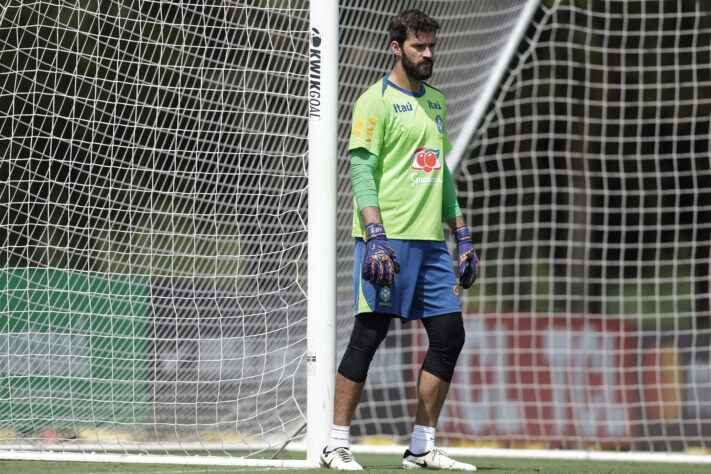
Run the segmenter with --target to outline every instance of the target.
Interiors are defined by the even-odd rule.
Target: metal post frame
[[[307,463],[317,466],[321,451],[327,442],[332,422],[335,377],[336,265],[337,220],[338,48],[338,2],[331,0],[311,0],[310,5],[308,92],[309,115],[308,206],[308,296],[307,351]]]

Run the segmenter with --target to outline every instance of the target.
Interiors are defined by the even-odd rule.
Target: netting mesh
[[[308,10],[307,2],[97,2],[41,2],[7,3],[0,18],[0,111],[2,173],[2,299],[0,363],[7,378],[0,391],[0,429],[23,441],[98,442],[106,448],[146,443],[245,444],[251,452],[290,437],[304,420],[305,391],[302,358],[305,351],[306,209],[307,108],[305,99]]]
[[[352,270],[354,240],[351,236],[352,194],[349,178],[348,140],[351,132],[351,109],[358,96],[371,85],[389,73],[394,64],[386,26],[394,15],[405,8],[418,8],[436,18],[441,26],[437,39],[434,74],[428,82],[444,92],[447,100],[447,114],[448,134],[453,142],[457,141],[461,129],[495,63],[498,59],[519,17],[525,0],[472,2],[448,1],[390,2],[387,6],[379,2],[358,1],[341,2],[339,92],[339,266],[338,327],[340,344],[338,358],[345,348],[352,324],[354,308]],[[386,436],[404,440],[410,433],[414,413],[415,385],[427,342],[417,339],[425,331],[418,322],[405,325],[395,322],[373,361],[361,403],[357,410],[351,431],[357,439]]]
[[[708,448],[711,420],[709,361],[709,239],[711,232],[711,178],[709,152],[711,10],[700,2],[629,1],[557,2],[546,2],[538,13],[485,120],[470,145],[457,182],[475,242],[481,242],[481,279],[464,297],[468,311],[482,315],[484,322],[472,324],[489,335],[488,342],[475,336],[465,350],[463,369],[471,372],[458,382],[488,381],[490,385],[452,403],[453,413],[478,413],[479,418],[463,428],[477,437],[502,442],[543,442],[548,446],[670,450]]]
[[[9,1],[0,8],[0,193],[0,373],[0,438],[28,449],[168,452],[253,455],[297,437],[305,419],[307,86],[308,1],[192,2]],[[480,280],[463,296],[467,341],[438,430],[438,443],[670,450],[708,447],[711,406],[709,303],[711,176],[708,153],[711,74],[711,12],[701,1],[567,1],[545,0],[530,25],[456,177],[460,201],[482,259]],[[353,323],[351,205],[347,149],[351,107],[360,93],[392,69],[386,27],[393,14],[406,7],[422,8],[441,22],[432,84],[446,93],[449,137],[456,142],[526,3],[522,0],[380,2],[340,1],[338,241],[338,358]],[[385,436],[406,442],[411,429],[417,373],[427,346],[421,326],[395,324],[376,357],[351,430],[356,441]]]

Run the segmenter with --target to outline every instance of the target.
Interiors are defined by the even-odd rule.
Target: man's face
[[[414,32],[409,32],[407,38],[401,47],[402,64],[408,76],[414,79],[422,81],[427,79],[432,75],[433,69],[433,62],[436,32],[419,32],[416,36]]]

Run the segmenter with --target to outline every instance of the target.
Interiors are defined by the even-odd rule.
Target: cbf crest
[[[384,287],[379,289],[378,294],[379,304],[384,305],[390,305],[391,297],[392,299],[392,291],[390,287]]]
[[[435,119],[439,133],[444,135],[445,131],[443,120],[440,115],[437,115]]]

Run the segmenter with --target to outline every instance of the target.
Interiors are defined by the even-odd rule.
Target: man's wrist
[[[471,242],[471,237],[469,229],[466,225],[461,225],[455,229],[454,233],[453,233],[456,243],[467,240]]]
[[[365,225],[365,238],[366,242],[379,237],[386,238],[386,235],[384,227],[381,223],[369,223]]]

